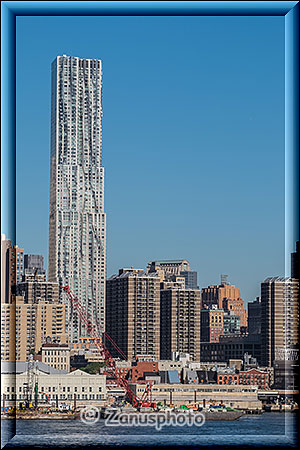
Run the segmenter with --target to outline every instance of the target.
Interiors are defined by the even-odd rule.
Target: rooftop
[[[28,362],[22,361],[1,361],[1,373],[4,374],[20,374],[28,371]],[[35,365],[38,370],[45,373],[46,374],[54,375],[55,374],[59,375],[60,374],[64,374],[69,373],[65,370],[59,370],[52,367],[44,363],[39,361],[34,361]]]

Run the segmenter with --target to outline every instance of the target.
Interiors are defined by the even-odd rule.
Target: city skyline
[[[19,39],[24,34],[28,44],[40,53],[39,69],[43,74],[50,59],[59,54],[103,59],[104,81],[104,162],[106,169],[108,228],[108,276],[127,266],[145,268],[149,260],[187,258],[198,275],[200,287],[217,284],[221,273],[228,273],[230,282],[240,288],[242,298],[247,302],[258,296],[260,283],[267,276],[284,275],[284,174],[281,165],[284,157],[283,118],[284,81],[283,72],[283,23],[280,18],[144,18],[139,22],[131,18],[123,20],[117,18],[85,19],[82,26],[90,36],[95,36],[88,24],[100,24],[99,37],[111,36],[110,44],[104,39],[100,46],[91,45],[84,49],[75,36],[76,19],[55,18],[59,32],[41,55],[42,43],[33,44],[28,27],[30,23],[43,27],[46,36],[53,21],[50,17],[38,22],[33,18],[23,18],[18,24],[18,61],[23,63],[26,54],[25,41]],[[19,245],[28,248],[31,240],[30,251],[47,255],[42,242],[33,242],[24,215],[25,188],[18,192],[18,210],[23,229],[18,225]],[[27,94],[22,91],[22,83],[28,76],[18,75],[20,114]],[[62,51],[58,40],[63,27],[67,27],[69,34]],[[223,47],[212,33],[213,29],[223,36],[228,45]],[[18,168],[28,165],[22,153],[18,153]],[[141,43],[132,45],[134,32],[141,33]],[[47,88],[48,106],[50,88],[49,79],[39,83]],[[126,30],[126,37],[123,45],[117,40]],[[25,130],[20,126],[18,136],[27,138]],[[42,162],[47,146],[44,142],[43,153],[38,156]],[[128,44],[126,55],[121,54],[122,46]],[[250,38],[249,32],[255,28],[256,36]],[[126,60],[126,72],[119,72]],[[237,45],[234,39],[239,36],[242,41]],[[46,188],[42,187],[43,195],[48,195]],[[198,48],[199,59],[193,56]],[[155,26],[157,37],[151,35]],[[144,57],[139,51],[147,49]],[[42,115],[49,116],[48,108]],[[256,90],[264,95],[262,100]],[[221,66],[222,76],[217,75]]]

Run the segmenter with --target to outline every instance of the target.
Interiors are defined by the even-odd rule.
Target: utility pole
[[[34,406],[36,410],[38,406],[38,383],[36,380],[34,391]]]

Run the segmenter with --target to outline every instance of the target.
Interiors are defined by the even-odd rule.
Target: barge
[[[168,414],[173,413],[177,414],[182,413],[186,413],[190,410],[182,409],[171,409],[171,408],[156,410],[145,408],[138,410],[126,408],[118,407],[105,407],[100,410],[100,418],[105,419],[109,417],[117,419],[118,415],[124,413],[137,415],[152,414]],[[222,410],[205,409],[199,410],[191,410],[194,414],[202,414],[206,421],[231,421],[236,420],[243,416],[246,412],[239,410],[226,410],[225,408]]]

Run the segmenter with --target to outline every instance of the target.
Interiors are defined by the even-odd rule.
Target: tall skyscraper
[[[89,319],[97,325],[100,332],[104,330],[105,322],[106,236],[106,217],[104,211],[104,170],[101,159],[102,149],[102,64],[101,60],[81,58],[63,55],[56,58],[52,64],[51,129],[50,207],[49,216],[49,281],[56,281],[61,285],[68,285],[88,311]],[[68,323],[70,337],[74,342],[85,333],[76,315],[69,308]],[[60,298],[65,298],[62,292]]]

